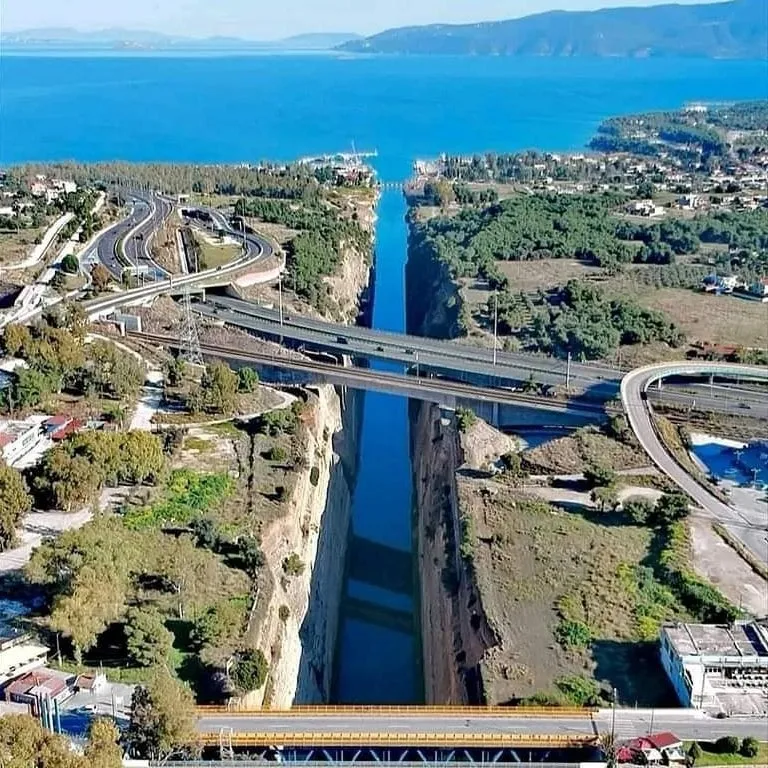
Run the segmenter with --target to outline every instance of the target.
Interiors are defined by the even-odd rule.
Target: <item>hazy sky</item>
[[[5,32],[29,28],[66,26],[90,30],[113,26],[156,30],[189,36],[229,35],[257,39],[270,39],[312,31],[347,31],[369,34],[394,26],[440,22],[452,23],[511,18],[551,9],[592,9],[609,6],[650,5],[650,0],[0,0],[0,29]],[[675,0],[679,2],[694,3],[702,0]]]

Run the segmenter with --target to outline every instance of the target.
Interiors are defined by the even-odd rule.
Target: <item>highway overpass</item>
[[[344,356],[359,360],[380,360],[406,367],[417,377],[431,375],[484,387],[526,388],[529,381],[564,392],[566,388],[578,401],[604,403],[618,397],[623,371],[600,363],[572,363],[569,377],[567,361],[528,353],[508,353],[475,346],[449,340],[428,338],[333,323],[299,314],[291,314],[231,297],[208,294],[204,301],[194,301],[192,307],[196,312],[210,320],[246,330],[261,337],[290,345],[301,350],[326,353],[340,358]],[[736,390],[688,381],[676,384],[674,388],[650,393],[653,400],[686,408],[696,405],[697,409],[746,414],[758,418],[768,418],[768,393],[743,388]]]
[[[279,355],[254,352],[226,346],[202,344],[201,351],[206,358],[226,360],[237,367],[246,365],[261,369],[283,371],[287,374],[281,383],[300,385],[323,382],[360,389],[398,395],[435,403],[452,408],[462,401],[528,407],[557,413],[580,413],[597,420],[606,410],[602,404],[573,398],[566,400],[497,387],[487,387],[440,378],[411,376],[403,372],[380,371],[362,367],[347,366],[339,362],[323,362],[296,355],[283,354]],[[127,334],[129,338],[158,347],[178,349],[180,345],[178,338],[163,335],[131,332]]]
[[[730,530],[749,550],[759,562],[768,562],[768,517],[765,512],[758,513],[736,508],[724,502],[696,479],[670,454],[657,432],[652,417],[652,407],[648,400],[648,396],[654,384],[661,384],[667,377],[710,376],[768,383],[768,368],[764,367],[703,362],[678,362],[674,363],[651,365],[634,370],[625,376],[621,385],[621,400],[630,425],[639,442],[656,466],[715,520]]]

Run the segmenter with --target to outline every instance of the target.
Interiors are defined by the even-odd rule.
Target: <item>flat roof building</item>
[[[677,623],[663,625],[661,630],[660,649],[662,664],[683,706],[728,714],[768,714],[768,625],[754,621],[738,621],[731,625],[687,624]]]

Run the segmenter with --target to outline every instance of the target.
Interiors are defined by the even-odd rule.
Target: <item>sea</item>
[[[213,163],[287,161],[303,156],[344,151],[376,151],[375,166],[382,181],[405,181],[416,158],[432,158],[444,152],[466,154],[534,149],[562,151],[583,149],[603,118],[640,111],[674,109],[688,103],[768,98],[768,64],[764,61],[668,59],[582,59],[313,55],[162,57],[110,56],[0,56],[0,166],[31,160],[77,159]],[[407,404],[403,398],[372,394],[366,396],[352,524],[353,536],[414,556]],[[333,701],[351,704],[409,704],[424,700],[419,631],[407,633],[380,621],[369,622],[342,613]],[[399,192],[387,191],[381,199],[378,217],[373,325],[395,331],[405,329],[404,268],[406,256],[405,204]],[[418,613],[416,595],[404,595],[347,579],[345,595],[384,608]]]

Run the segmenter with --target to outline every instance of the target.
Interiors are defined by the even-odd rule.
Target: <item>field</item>
[[[671,595],[652,576],[652,533],[649,529],[623,524],[619,519],[575,505],[567,510],[547,504],[531,491],[514,490],[497,483],[488,493],[488,482],[460,479],[459,491],[462,514],[472,515],[475,537],[473,564],[487,619],[504,641],[484,661],[483,675],[489,703],[501,703],[541,694],[556,693],[557,682],[567,678],[593,677],[609,689],[615,686],[622,704],[646,706],[674,705],[675,700],[657,660],[655,643],[644,641],[651,634],[644,618],[649,611],[657,618],[687,615]],[[578,640],[562,643],[577,625],[585,626],[592,639],[589,645]]]
[[[685,288],[659,287],[650,284],[640,276],[644,267],[630,267],[622,274],[610,276],[598,268],[582,262],[567,260],[542,260],[530,262],[498,261],[497,265],[510,282],[510,290],[514,293],[523,292],[535,299],[537,292],[550,290],[572,279],[598,280],[607,295],[633,299],[641,306],[663,312],[685,333],[689,343],[701,342],[764,348],[768,347],[768,305],[735,296],[717,296]],[[632,366],[667,358],[679,358],[681,352],[662,345],[624,347],[621,352],[621,364]],[[466,279],[461,281],[461,294],[472,313],[486,306],[492,295],[484,282]],[[475,335],[479,328],[476,322],[470,335]]]
[[[19,232],[5,231],[0,232],[0,266],[8,264],[12,264],[23,260],[29,257],[36,243],[44,234],[47,228],[44,226],[39,228],[23,229]]]

